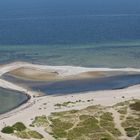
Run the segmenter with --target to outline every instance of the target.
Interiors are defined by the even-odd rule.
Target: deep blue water
[[[40,91],[47,94],[63,94],[76,93],[90,91],[108,90],[112,90],[116,89],[125,88],[133,85],[140,84],[140,75],[121,75],[117,76],[114,76],[102,78],[94,79],[70,80],[65,81],[49,82],[40,82],[37,84],[38,83],[29,84],[29,87],[33,89],[33,90]]]
[[[140,67],[140,63],[139,59],[140,53],[140,2],[139,0],[91,0],[43,0],[23,0],[25,1],[17,0],[1,0],[0,9],[0,63],[5,63],[19,60],[52,65],[76,65],[94,67]]]
[[[140,1],[136,0],[100,0],[70,0],[72,1],[64,0],[32,0],[28,1],[26,0],[22,1],[16,0],[1,0],[0,9],[0,45],[29,45],[34,44],[32,45],[64,44],[70,44],[97,43],[115,41],[119,41],[140,40],[140,6]]]

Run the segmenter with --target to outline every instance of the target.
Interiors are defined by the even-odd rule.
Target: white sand
[[[5,65],[1,67],[0,68],[0,76],[1,76],[6,73],[13,70],[23,67],[31,68],[32,66],[32,68],[49,70],[55,71],[59,73],[59,75],[63,76],[63,77],[67,76],[71,76],[79,74],[84,72],[97,71],[115,71],[130,72],[140,72],[140,69],[132,68],[121,68],[117,69],[113,68],[115,69],[107,68],[87,68],[83,67],[69,66],[54,66],[40,65],[36,65],[24,62],[15,62],[13,63],[12,63]]]
[[[0,131],[5,125],[11,125],[16,122],[20,121],[26,123],[24,124],[28,126],[32,121],[31,119],[39,115],[50,115],[50,113],[59,111],[63,111],[73,109],[81,109],[91,105],[96,105],[98,104],[106,106],[110,106],[116,104],[116,103],[128,100],[135,98],[136,99],[140,99],[140,85],[136,86],[130,87],[125,89],[117,90],[110,90],[94,92],[90,92],[75,94],[70,95],[54,96],[48,96],[32,98],[25,104],[10,112],[0,115]],[[134,69],[130,68],[120,69],[99,68],[84,68],[80,67],[64,66],[49,66],[35,65],[27,63],[21,62],[16,62],[14,63],[5,65],[0,68],[0,76],[1,76],[5,73],[10,71],[24,66],[29,67],[44,69],[49,69],[57,71],[60,75],[65,76],[63,77],[70,75],[78,74],[82,72],[94,71],[129,71],[140,72],[140,69]],[[28,91],[22,87],[19,86],[1,79],[0,80],[0,86],[6,88],[17,90],[19,91],[23,91],[28,94],[32,96],[34,94],[39,94],[37,93],[33,93],[32,91]],[[67,108],[55,109],[54,105],[58,103],[62,103],[65,102],[70,101],[74,102],[78,100],[80,100],[85,101],[93,99],[93,101],[91,102],[86,102],[78,103],[74,106],[70,108]],[[13,136],[4,134],[0,132],[0,136],[1,136],[6,140],[18,140],[20,139]],[[45,136],[44,140],[53,140],[53,139],[49,134],[45,133],[42,129],[38,128],[37,132],[39,132]],[[121,98],[124,96],[126,98]],[[47,103],[46,105],[43,103]]]

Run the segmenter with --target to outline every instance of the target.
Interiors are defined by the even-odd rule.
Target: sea
[[[0,64],[4,64],[16,61],[24,61],[37,64],[52,65],[65,65],[89,67],[98,67],[121,68],[131,67],[136,68],[140,68],[140,0],[1,0],[0,5]],[[0,104],[3,100],[3,88],[0,95]],[[15,105],[20,104],[18,99],[17,103],[14,101]],[[10,98],[8,91],[7,98]],[[4,110],[0,111],[4,113]]]
[[[134,67],[139,68],[140,66],[140,1],[136,0],[88,0],[25,0],[24,1],[18,0],[1,0],[0,7],[0,64],[16,61],[25,61],[42,64],[53,65],[68,65],[90,67],[111,67],[109,68],[118,67]]]

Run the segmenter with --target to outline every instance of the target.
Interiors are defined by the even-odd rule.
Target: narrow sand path
[[[112,108],[108,111],[111,112],[113,115],[116,128],[119,128],[117,129],[121,132],[122,136],[121,135],[120,139],[125,140],[131,140],[133,139],[127,136],[125,131],[123,127],[121,125],[122,121],[120,119],[120,113],[119,113],[114,109]]]

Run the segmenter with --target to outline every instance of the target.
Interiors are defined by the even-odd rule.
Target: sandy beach
[[[124,89],[114,90],[110,90],[91,92],[82,93],[57,96],[38,96],[41,94],[37,92],[30,91],[18,85],[16,85],[5,80],[1,79],[0,80],[0,87],[24,92],[25,93],[32,97],[26,103],[11,111],[4,114],[0,115],[0,130],[6,125],[11,125],[16,122],[24,122],[28,127],[31,123],[33,118],[39,115],[44,115],[48,116],[53,112],[57,112],[70,110],[75,109],[82,109],[92,105],[94,105],[111,106],[116,104],[117,103],[133,99],[140,99],[140,85],[138,85],[130,87]],[[127,72],[140,72],[140,69],[126,68],[119,69],[101,68],[85,68],[81,67],[65,66],[50,66],[36,65],[24,62],[15,62],[10,64],[4,65],[0,67],[0,76],[1,76],[8,72],[11,72],[19,77],[24,77],[25,75],[27,79],[29,78],[33,79],[36,73],[37,75],[36,79],[40,78],[39,74],[43,75],[45,73],[46,75],[44,80],[48,79],[47,78],[56,80],[60,78],[61,79],[74,76],[81,75],[84,77],[91,75],[94,76],[104,76],[104,72],[120,71]],[[76,102],[77,100],[81,100],[84,101],[68,108],[66,107],[58,109],[56,109],[55,105],[59,103],[67,102],[71,101],[72,102]],[[18,140],[21,139],[11,135],[7,135],[0,132],[0,136],[5,140]],[[40,128],[39,127],[37,131],[44,135],[44,140],[55,140],[52,136],[45,132]],[[27,75],[31,72],[31,76]],[[92,100],[91,102],[87,102],[88,100]],[[34,129],[36,128],[31,128]]]

